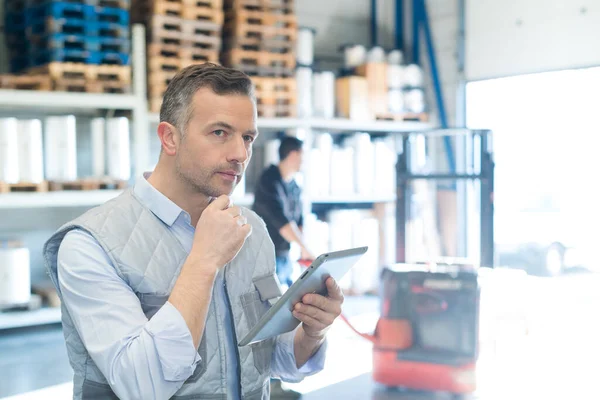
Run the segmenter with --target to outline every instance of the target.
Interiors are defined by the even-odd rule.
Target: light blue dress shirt
[[[177,309],[168,302],[149,320],[145,316],[135,293],[118,275],[106,253],[92,236],[81,230],[75,230],[68,233],[61,244],[58,254],[58,279],[64,302],[88,352],[115,392],[122,399],[168,399],[179,390],[187,378],[192,375],[198,363],[202,363],[185,321]],[[146,179],[146,175],[137,180],[134,189],[136,195],[156,216],[162,220],[187,251],[191,251],[195,229],[188,214],[152,186]],[[323,369],[326,350],[325,343],[300,370],[296,366],[293,344],[295,331],[278,337],[272,357],[272,376],[290,382],[296,382]],[[223,273],[221,269],[216,279],[213,300],[224,318],[227,365],[228,399],[235,400],[240,398],[237,373],[238,361],[236,356],[232,325],[224,288]]]

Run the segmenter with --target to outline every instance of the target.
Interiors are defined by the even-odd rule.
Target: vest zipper
[[[226,271],[224,271],[223,276],[223,281],[224,289],[227,299],[227,304],[229,311],[229,316],[232,328],[234,343],[235,350],[237,361],[237,371],[238,385],[240,398],[243,398],[241,378],[241,358],[239,352],[237,336],[235,323],[233,315],[233,311],[231,305],[231,301],[227,287]]]

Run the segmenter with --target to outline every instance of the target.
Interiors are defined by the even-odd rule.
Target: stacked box
[[[162,98],[169,82],[178,71],[192,64],[208,62],[218,62],[221,45],[221,37],[223,21],[223,4],[221,0],[134,0],[132,11],[132,22],[146,25],[148,49],[148,93],[151,112],[158,112],[162,103]]]
[[[290,117],[296,115],[296,80],[294,76],[296,64],[295,52],[297,35],[297,19],[294,11],[293,0],[225,0],[224,50],[220,59],[224,65],[238,69],[252,76],[255,85],[259,117]]]
[[[130,90],[131,80],[130,56],[131,44],[129,29],[129,12],[130,0],[69,0],[65,1],[39,0],[7,0],[5,18],[7,43],[9,51],[11,72],[27,75],[17,76],[11,75],[2,77],[2,87],[16,89],[59,90],[91,92],[111,92],[122,93]],[[98,77],[106,77],[106,71],[110,71],[109,75],[118,79],[99,80]],[[46,83],[49,76],[50,82],[49,88]],[[99,74],[98,67],[104,72]]]

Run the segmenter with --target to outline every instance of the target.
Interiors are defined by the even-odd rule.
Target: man
[[[272,165],[263,171],[256,188],[253,210],[264,219],[270,236],[275,246],[277,276],[280,282],[289,287],[293,283],[292,278],[293,269],[289,254],[291,248],[290,243],[297,243],[301,250],[303,259],[313,260],[314,256],[310,252],[304,242],[301,230],[303,223],[301,197],[301,191],[294,179],[295,174],[301,170],[303,155],[303,142],[297,138],[287,136],[281,140],[279,151],[280,160],[278,165]]]
[[[133,187],[117,198],[88,212],[59,229],[44,246],[44,253],[48,270],[62,300],[63,326],[70,361],[74,371],[74,399],[143,399],[195,398],[264,400],[269,398],[269,376],[276,376],[289,381],[299,381],[323,368],[326,331],[339,313],[343,297],[335,281],[328,280],[328,297],[306,295],[294,310],[294,315],[303,323],[294,331],[252,346],[238,347],[237,343],[267,310],[269,301],[279,294],[271,290],[274,278],[274,252],[264,224],[253,212],[232,205],[229,197],[244,172],[252,154],[253,143],[257,136],[255,103],[251,81],[242,72],[210,64],[189,66],[174,77],[164,96],[157,133],[161,143],[161,155],[154,171],[139,178]]]

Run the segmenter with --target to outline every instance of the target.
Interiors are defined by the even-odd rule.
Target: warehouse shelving
[[[91,190],[87,191],[67,191],[45,192],[23,192],[0,194],[0,210],[7,209],[38,208],[47,207],[90,207],[99,205],[119,195],[123,191],[119,190]]]
[[[433,125],[428,123],[417,122],[373,121],[368,121],[352,120],[340,118],[327,119],[321,118],[309,118],[305,119],[289,118],[258,118],[257,125],[259,129],[274,130],[297,129],[311,129],[332,132],[362,132],[385,133],[395,133],[418,132],[432,129]],[[155,113],[151,113],[148,117],[148,122],[156,124],[159,122],[159,115]]]
[[[11,311],[0,314],[0,330],[25,327],[52,324],[61,322],[61,308],[56,308],[45,307],[38,310],[26,311]]]
[[[129,94],[76,93],[17,90],[0,89],[0,106],[3,110],[10,109],[31,109],[35,110],[39,109],[51,111],[64,110],[70,112],[74,112],[88,110],[100,110],[104,109],[121,110],[134,110],[138,103],[138,99],[135,95]]]
[[[312,204],[345,204],[343,203],[362,204],[387,203],[396,201],[395,195],[374,195],[370,196],[358,195],[346,195],[344,196],[315,196],[310,198]]]

